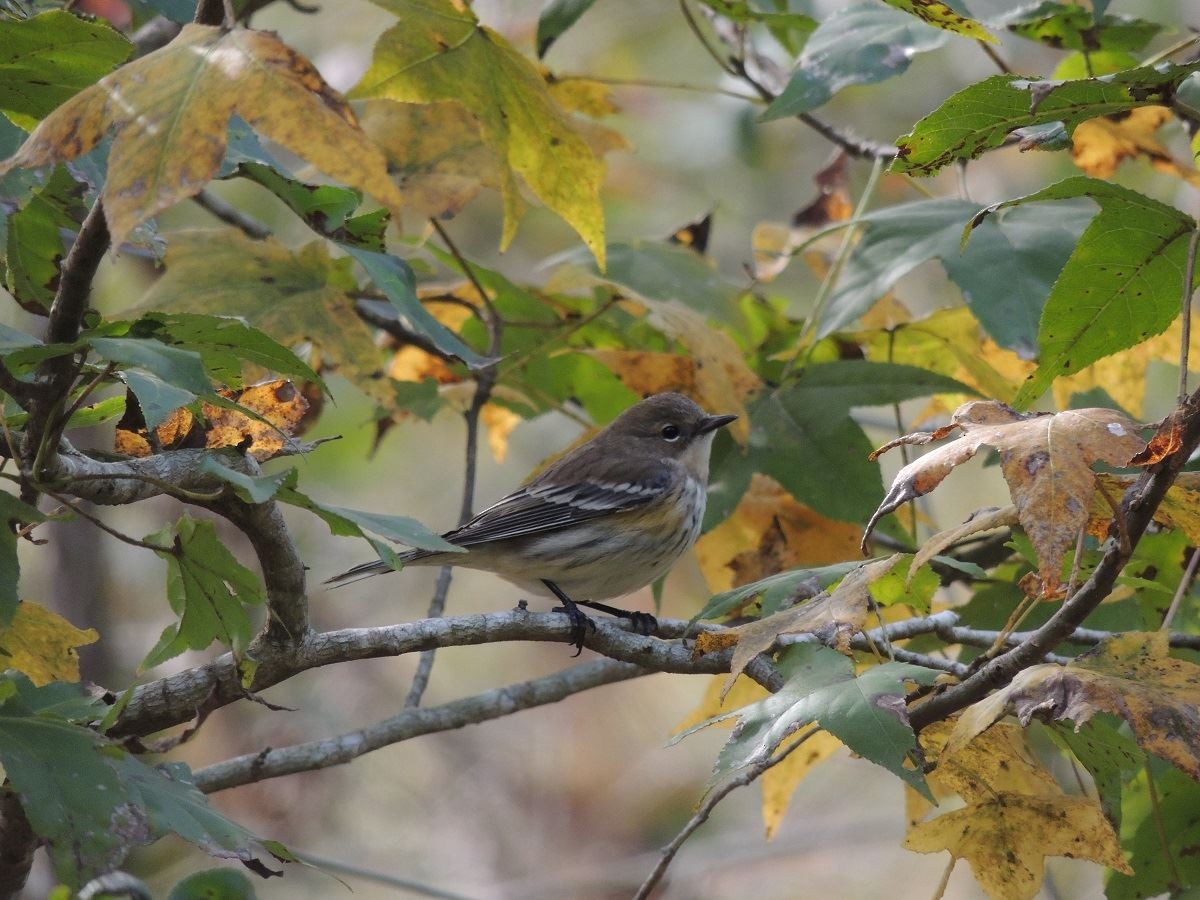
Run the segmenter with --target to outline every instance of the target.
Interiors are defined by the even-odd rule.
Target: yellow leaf
[[[663,392],[679,392],[696,398],[695,377],[695,361],[686,356],[670,352],[612,349],[591,349],[583,351],[598,360],[610,369],[627,388],[644,397]]]
[[[351,95],[357,98],[380,98],[413,104],[449,100],[458,101],[478,119],[481,136],[501,160],[522,178],[538,198],[576,229],[603,269],[605,248],[603,212],[600,200],[603,165],[562,107],[555,101],[537,67],[508,44],[502,36],[480,24],[472,12],[445,0],[377,0],[377,4],[402,19],[378,39],[371,66]],[[508,247],[518,223],[508,209],[500,247]]]
[[[9,626],[0,631],[0,660],[5,668],[13,668],[26,674],[34,684],[40,686],[55,681],[77,682],[80,676],[78,655],[75,648],[96,642],[100,637],[94,629],[79,629],[60,616],[30,601],[21,601]]]
[[[1034,714],[1049,720],[1068,719],[1081,726],[1100,711],[1122,717],[1129,724],[1140,747],[1175,764],[1194,779],[1200,780],[1200,665],[1170,657],[1166,632],[1146,633],[1129,632],[1113,637],[1065,666],[1044,663],[1021,671],[1007,686],[964,711],[946,747],[947,754],[965,746],[1011,708],[1025,726]]]
[[[15,166],[32,167],[70,160],[90,151],[110,128],[115,132],[102,196],[113,243],[118,246],[132,228],[180,200],[197,194],[216,173],[224,156],[228,121],[235,113],[263,134],[331,177],[370,194],[392,209],[400,208],[400,193],[387,176],[385,156],[361,131],[346,101],[325,83],[308,60],[291,50],[272,33],[238,28],[233,30],[190,24],[168,45],[128,64],[72,97],[43,121],[12,158],[0,165],[0,174]]]
[[[821,730],[814,733],[806,739],[803,745],[789,754],[783,761],[765,772],[762,777],[762,814],[766,839],[772,840],[788,808],[792,796],[799,783],[818,765],[830,757],[843,743],[826,731]],[[782,744],[788,746],[800,737],[796,735]]]
[[[1153,520],[1160,525],[1183,532],[1196,545],[1200,546],[1200,472],[1182,472],[1177,478],[1154,513]],[[1106,537],[1113,515],[1112,508],[1098,491],[1093,498],[1089,514],[1088,531],[1102,540]],[[1119,502],[1121,496],[1137,480],[1137,476],[1101,473],[1096,476],[1112,498]]]
[[[906,12],[922,20],[935,27],[981,41],[992,43],[996,43],[997,39],[979,22],[959,14],[947,3],[937,0],[884,0],[888,5]]]
[[[1145,106],[1112,116],[1102,116],[1080,123],[1072,136],[1072,157],[1076,165],[1090,176],[1104,179],[1111,178],[1122,161],[1144,156],[1155,169],[1180,178],[1200,187],[1200,172],[1174,159],[1166,147],[1154,138],[1155,132],[1164,124],[1174,119],[1172,112],[1164,106]]]
[[[186,231],[174,233],[166,254],[166,272],[140,300],[140,309],[239,316],[289,347],[310,341],[318,348],[322,369],[334,369],[380,403],[389,404],[395,400],[383,375],[385,362],[372,333],[355,312],[353,298],[346,293],[349,259],[330,260],[323,242],[314,242],[294,252],[273,239],[254,241],[233,228],[220,230]]]
[[[481,408],[481,420],[488,430],[488,438],[489,446],[494,458],[498,463],[503,462],[506,456],[508,445],[508,440],[513,430],[522,420],[518,414],[504,407],[490,403]]]
[[[298,427],[308,409],[308,402],[290,381],[281,379],[249,387],[239,392],[222,392],[239,404],[256,413],[266,421],[257,420],[237,410],[218,407],[206,402],[201,405],[207,422],[205,447],[218,448],[242,445],[249,440],[247,451],[260,462],[269,459],[283,450]]]
[[[697,557],[711,593],[715,594],[800,565],[824,565],[850,558],[856,554],[862,531],[855,525],[830,520],[799,503],[776,482],[767,476],[755,473],[746,492],[730,517],[700,538],[696,546]]]

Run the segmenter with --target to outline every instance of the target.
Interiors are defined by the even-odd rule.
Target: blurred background
[[[710,729],[667,749],[668,733],[701,699],[707,679],[659,675],[604,688],[465,730],[420,738],[367,755],[352,765],[265,782],[216,794],[214,804],[251,828],[302,853],[469,897],[623,897],[640,883],[701,796],[725,732]],[[832,146],[795,120],[757,124],[758,106],[710,90],[744,88],[720,73],[686,26],[676,5],[610,2],[596,4],[551,50],[544,62],[556,73],[694,85],[702,90],[617,87],[620,114],[606,122],[629,138],[634,150],[609,155],[605,194],[609,242],[660,238],[711,211],[714,221],[710,254],[727,279],[744,284],[753,226],[762,221],[784,222],[813,197],[812,175],[830,159]],[[905,825],[899,780],[841,752],[802,782],[778,836],[763,840],[758,786],[735,792],[684,848],[670,870],[663,896],[683,898],[930,897],[947,860],[900,850]],[[410,515],[439,530],[454,526],[462,489],[463,422],[452,412],[393,428],[373,453],[372,404],[346,382],[333,379],[334,400],[307,439],[336,434],[343,438],[300,460],[304,485],[317,498],[360,509]],[[81,522],[48,525],[46,546],[21,545],[24,593],[103,636],[82,652],[84,677],[105,685],[129,684],[139,661],[171,618],[163,596],[164,563]],[[334,666],[297,677],[264,695],[292,713],[243,702],[219,711],[175,754],[195,768],[246,752],[334,735],[384,718],[402,709],[416,656]],[[364,542],[331,537],[319,519],[289,507],[286,514],[310,573],[313,623],[319,629],[386,624],[423,617],[437,572],[420,568],[327,592],[319,582],[372,555]],[[819,112],[822,117],[876,141],[892,141],[958,87],[996,72],[993,63],[971,42],[954,38],[939,52],[917,56],[907,74],[879,85],[845,90]],[[375,37],[395,20],[365,0],[328,0],[308,16],[277,2],[253,19],[308,55],[333,86],[348,90],[368,66]],[[447,227],[467,256],[527,284],[546,277],[545,260],[579,243],[557,216],[534,208],[509,252],[498,254],[501,214],[498,196],[485,193]],[[510,644],[440,651],[424,704],[431,705],[561,670],[573,663],[567,646]],[[477,510],[514,488],[537,463],[578,437],[579,425],[549,414],[516,427],[504,461],[481,454]],[[1066,154],[1026,154],[1010,148],[969,169],[969,195],[981,205],[1026,193],[1075,172]],[[94,302],[110,314],[135,304],[156,273],[145,260],[122,258],[103,264]],[[136,855],[131,868],[162,894],[180,877],[211,862],[180,841],[168,839]],[[515,589],[489,575],[457,571],[449,594],[448,614],[509,609],[521,599]],[[292,247],[312,235],[263,190],[241,183],[214,183],[212,190],[269,224]],[[532,53],[539,2],[479,0],[474,11],[520,49]],[[318,870],[289,866],[285,877],[255,885],[262,898],[341,896],[345,888]],[[666,584],[662,612],[688,618],[710,595],[694,559],[686,557]],[[916,311],[948,305],[960,299],[935,263],[905,278],[897,294]],[[178,503],[161,499],[104,513],[116,528],[139,537],[178,517]],[[1122,171],[1130,184],[1161,197],[1188,211],[1200,211],[1196,192],[1138,162]],[[1046,896],[1089,896],[1100,889],[1096,867],[1052,859]],[[1050,73],[1061,55],[1010,36],[1001,50],[1016,72]],[[798,264],[769,288],[804,311],[818,283]],[[1175,23],[1197,9],[1180,2],[1114,3],[1112,10]],[[189,203],[159,217],[161,231],[218,224]],[[403,896],[407,891],[343,871],[357,898]],[[877,206],[921,199],[904,180],[884,178]],[[964,865],[951,879],[946,897],[981,896]],[[220,522],[221,533],[249,566],[255,562],[237,532]],[[960,190],[952,172],[926,183],[940,197]],[[974,0],[971,12],[984,19],[1015,4]],[[203,662],[209,654],[188,654],[151,675]],[[40,897],[51,882],[42,866],[26,892]],[[860,161],[849,168],[855,195],[870,167]],[[793,3],[818,18],[839,3]],[[1186,135],[1160,134],[1186,159]],[[649,591],[627,605],[651,610]],[[997,473],[984,475],[1003,496]],[[872,438],[893,436],[885,423]]]

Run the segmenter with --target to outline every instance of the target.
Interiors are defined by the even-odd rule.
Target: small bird
[[[531,481],[443,537],[466,552],[415,550],[399,555],[405,565],[456,565],[492,572],[537,596],[556,597],[572,625],[570,643],[581,651],[587,627],[596,627],[576,604],[632,620],[635,626],[649,634],[657,621],[647,613],[627,611],[598,602],[632,593],[664,575],[699,536],[704,511],[711,445],[716,431],[738,418],[734,415],[709,415],[693,401],[675,392],[654,395],[632,406],[590,440],[566,454]],[[356,566],[324,583],[342,584],[394,570],[386,561],[378,560]]]

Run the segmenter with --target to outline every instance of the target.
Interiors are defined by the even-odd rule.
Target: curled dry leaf
[[[14,167],[34,167],[69,161],[92,150],[110,128],[115,132],[102,198],[114,245],[119,246],[131,229],[180,200],[197,194],[216,174],[225,153],[227,126],[235,113],[259,131],[331,177],[374,196],[390,209],[400,209],[400,192],[387,176],[385,155],[363,134],[346,100],[326,84],[311,63],[268,32],[240,28],[229,30],[189,23],[170,44],[126,65],[77,94],[45,118],[12,158],[0,164],[0,174]]]
[[[756,225],[752,231],[751,240],[754,257],[754,271],[756,279],[761,282],[770,282],[782,273],[799,247],[819,231],[831,224],[849,219],[853,211],[847,180],[847,155],[844,151],[838,153],[830,163],[816,173],[813,179],[818,191],[817,197],[808,205],[795,213],[790,223],[763,222]],[[840,234],[830,235],[828,248],[814,244],[804,261],[821,276],[829,266],[826,251],[831,253],[841,240]]]
[[[868,536],[880,518],[906,502],[933,491],[954,468],[972,458],[984,444],[1000,450],[1001,468],[1017,510],[1019,521],[1037,551],[1044,594],[1052,596],[1059,590],[1063,557],[1087,522],[1096,480],[1091,465],[1098,461],[1117,466],[1129,466],[1131,458],[1145,448],[1145,442],[1137,435],[1138,425],[1119,413],[1105,408],[1070,410],[1054,414],[1022,414],[997,401],[973,401],[958,408],[949,425],[932,432],[908,434],[887,444],[872,454],[872,460],[898,444],[927,444],[961,429],[961,436],[908,464],[897,474],[885,498],[867,525]]]
[[[946,549],[975,534],[1004,527],[1011,527],[1019,524],[1016,506],[1011,505],[1003,508],[986,508],[977,511],[962,524],[935,534],[924,543],[915,555],[907,574],[906,584],[910,582],[921,566]]]
[[[710,647],[703,648],[697,639],[696,653],[700,655],[728,646],[731,638],[736,642],[730,672],[724,691],[729,692],[742,670],[759,654],[770,651],[784,634],[815,633],[823,642],[846,653],[850,637],[859,631],[866,618],[870,603],[869,585],[889,572],[901,558],[900,553],[886,559],[864,564],[851,572],[829,593],[821,595],[802,604],[756,621],[714,634],[709,640]]]
[[[1139,745],[1176,765],[1193,778],[1200,781],[1200,665],[1170,657],[1166,631],[1147,633],[1127,632],[1104,642],[1067,665],[1045,664],[1031,667],[1018,674],[1009,685],[963,712],[945,748],[948,755],[958,752],[1011,709],[1024,726],[1035,716],[1050,721],[1069,719],[1079,728],[1100,711],[1119,716],[1129,724]]]

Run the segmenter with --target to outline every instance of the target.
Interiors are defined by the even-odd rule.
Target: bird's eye
[[[681,432],[678,426],[671,424],[667,424],[661,430],[661,435],[665,440],[673,442],[679,439]]]

